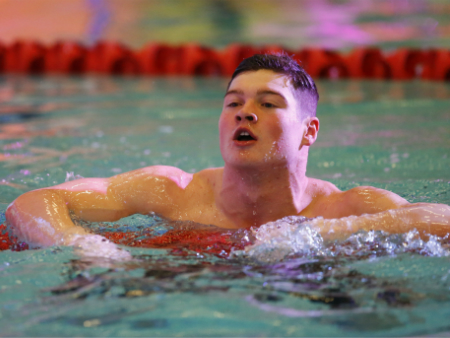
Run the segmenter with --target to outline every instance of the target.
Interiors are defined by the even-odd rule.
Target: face
[[[222,113],[219,122],[219,128],[221,152],[226,164],[245,166],[252,165],[273,165],[278,164],[283,165],[297,158],[306,126],[302,118],[290,79],[286,76],[269,70],[259,70],[241,73],[233,80],[225,96]]]

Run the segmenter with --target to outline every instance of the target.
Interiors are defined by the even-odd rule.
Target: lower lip
[[[252,145],[257,142],[255,141],[257,140],[251,140],[241,141],[235,140],[233,141],[236,146],[243,147]]]

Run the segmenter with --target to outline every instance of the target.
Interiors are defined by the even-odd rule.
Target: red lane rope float
[[[384,79],[391,77],[391,69],[380,50],[376,48],[360,48],[354,50],[347,55],[345,64],[346,64],[349,72],[349,76],[353,78]]]
[[[426,66],[429,67],[429,79],[439,80],[443,80],[450,81],[450,51],[446,50],[432,50],[428,52],[428,62]],[[426,74],[428,74],[427,71],[426,69]]]
[[[305,49],[299,53],[298,58],[302,63],[310,75],[314,78],[348,78],[350,74],[346,62],[345,58],[335,51],[331,51],[319,49]]]
[[[78,44],[69,42],[59,42],[48,48],[45,60],[45,70],[50,73],[75,74],[81,74],[87,72],[87,64],[86,60],[87,52],[87,48]]]
[[[141,232],[104,232],[100,234],[116,244],[134,247],[165,249],[170,249],[173,254],[186,255],[190,252],[206,253],[221,256],[228,255],[232,248],[237,249],[243,249],[245,245],[249,241],[243,241],[238,238],[233,238],[233,232],[215,228],[209,229],[190,227],[185,227],[178,229],[171,229],[162,235],[150,236],[146,236]],[[0,223],[0,251],[4,250],[21,251],[29,249],[28,244],[19,242],[14,238],[10,238],[7,232],[6,226]]]
[[[88,50],[86,56],[86,68],[88,71],[107,74],[138,74],[142,71],[139,62],[136,57],[134,52],[123,45],[105,42],[100,42]]]
[[[119,43],[104,41],[99,42],[93,46],[87,47],[75,42],[67,41],[57,42],[49,47],[34,41],[17,41],[8,45],[0,43],[0,73],[42,74],[47,73],[75,74],[94,73],[121,75],[127,74],[157,76],[183,75],[188,76],[230,76],[243,59],[257,53],[275,53],[285,51],[299,61],[314,78],[335,78],[387,79],[406,80],[418,78],[441,81],[450,81],[450,49],[433,49],[425,50],[401,48],[387,53],[373,47],[357,48],[347,53],[317,48],[307,48],[296,50],[289,50],[277,45],[257,46],[242,44],[230,44],[226,48],[219,50],[192,43],[175,46],[162,43],[151,43],[138,50],[133,50]]]
[[[403,80],[409,80],[414,78],[423,71],[423,67],[427,65],[427,54],[421,51],[417,50],[410,50],[402,48],[389,55],[386,59],[386,61],[388,64],[393,78]]]
[[[5,72],[9,72],[33,74],[45,73],[45,60],[47,49],[40,43],[29,41],[18,41],[6,47],[4,51],[3,62],[3,68]]]

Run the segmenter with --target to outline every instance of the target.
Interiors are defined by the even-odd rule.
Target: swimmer
[[[293,59],[285,55],[255,55],[244,60],[236,69],[227,88],[219,121],[220,150],[225,164],[223,168],[211,168],[192,174],[171,166],[151,166],[107,178],[85,178],[25,193],[19,197],[7,208],[6,218],[14,235],[33,246],[72,245],[88,250],[97,242],[114,251],[114,245],[97,235],[92,235],[71,220],[71,212],[80,219],[94,222],[118,220],[129,215],[155,213],[170,220],[186,220],[232,229],[255,227],[290,215],[299,215],[314,219],[310,222],[326,240],[344,238],[359,230],[381,230],[391,233],[403,233],[415,228],[424,236],[428,234],[444,236],[450,232],[450,207],[446,205],[421,203],[411,204],[393,192],[363,185],[343,192],[330,182],[307,177],[306,172],[309,149],[317,139],[320,120],[315,116],[319,96],[314,81]],[[117,258],[127,254],[117,251]]]

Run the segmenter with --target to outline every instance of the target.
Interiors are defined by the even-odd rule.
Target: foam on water
[[[330,257],[350,256],[361,257],[390,255],[411,252],[429,256],[445,257],[450,255],[450,251],[447,236],[443,238],[431,235],[425,240],[419,236],[419,232],[415,229],[403,234],[391,234],[381,231],[361,231],[351,235],[347,239],[330,242],[325,242],[322,237],[311,223],[311,220],[301,216],[290,216],[279,220],[265,224],[257,229],[250,229],[255,239],[253,244],[248,246],[243,250],[236,250],[232,252],[232,256],[244,256],[262,262],[270,263],[279,261],[289,257],[307,256]]]
[[[119,247],[115,244],[107,240],[103,237],[98,235],[89,235],[87,236],[75,236],[73,240],[72,244],[74,248],[74,252],[80,256],[86,258],[97,258],[99,257],[109,259],[116,261],[128,261],[132,259],[131,255],[125,250]]]
[[[304,217],[290,216],[276,221],[267,223],[256,229],[252,229],[255,240],[254,244],[246,247],[243,251],[234,251],[232,255],[244,255],[262,262],[270,262],[279,261],[288,256],[295,254],[308,256],[321,254],[324,247],[322,238],[319,233],[305,223],[307,219]]]

